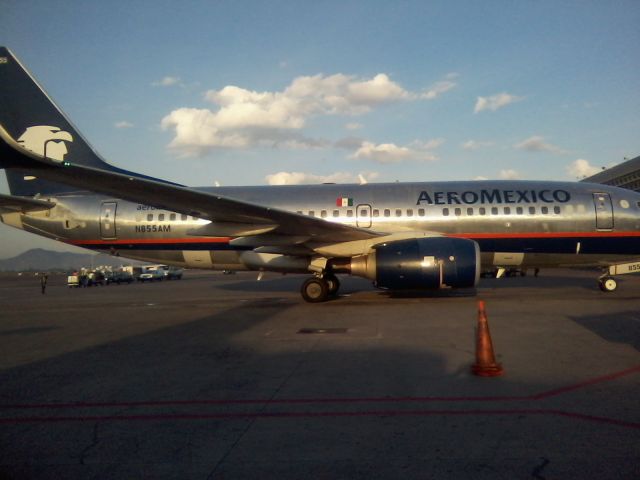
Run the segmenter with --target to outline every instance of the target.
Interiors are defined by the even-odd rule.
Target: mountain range
[[[31,249],[21,254],[11,258],[5,259],[0,259],[0,271],[8,272],[13,271],[67,271],[76,270],[82,267],[87,267],[103,265],[115,267],[125,265],[140,264],[138,262],[123,258],[104,254],[82,254],[67,252],[59,252],[42,249]]]

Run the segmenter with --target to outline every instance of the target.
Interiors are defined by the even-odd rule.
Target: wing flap
[[[263,235],[276,229],[279,225],[259,224],[250,224],[242,223],[242,224],[227,222],[214,222],[198,228],[187,231],[187,234],[191,236],[203,236],[226,237],[241,237],[259,235]]]

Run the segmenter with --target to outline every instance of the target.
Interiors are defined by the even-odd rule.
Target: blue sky
[[[0,42],[13,50],[100,153],[117,166],[192,185],[244,185],[333,181],[416,181],[495,178],[569,180],[638,155],[640,52],[640,1],[403,2],[361,1],[73,2],[1,0]],[[54,248],[57,244],[1,226],[0,259],[35,246]]]

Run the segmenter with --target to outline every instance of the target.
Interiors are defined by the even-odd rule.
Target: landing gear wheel
[[[327,283],[328,289],[328,294],[331,296],[337,295],[337,293],[340,287],[340,282],[336,276],[332,274],[327,274],[323,276],[323,280]]]
[[[305,301],[312,303],[318,303],[326,301],[329,295],[329,287],[327,282],[320,278],[313,277],[306,280],[301,287],[301,294]]]
[[[613,278],[610,277],[600,278],[599,285],[600,289],[604,292],[612,292],[616,290],[617,288],[617,281]]]

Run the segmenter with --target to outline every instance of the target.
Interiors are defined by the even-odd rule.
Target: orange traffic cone
[[[501,365],[496,362],[485,309],[485,302],[481,299],[478,303],[478,323],[476,335],[476,362],[472,367],[472,371],[475,375],[487,377],[499,376],[503,374],[503,369]]]

